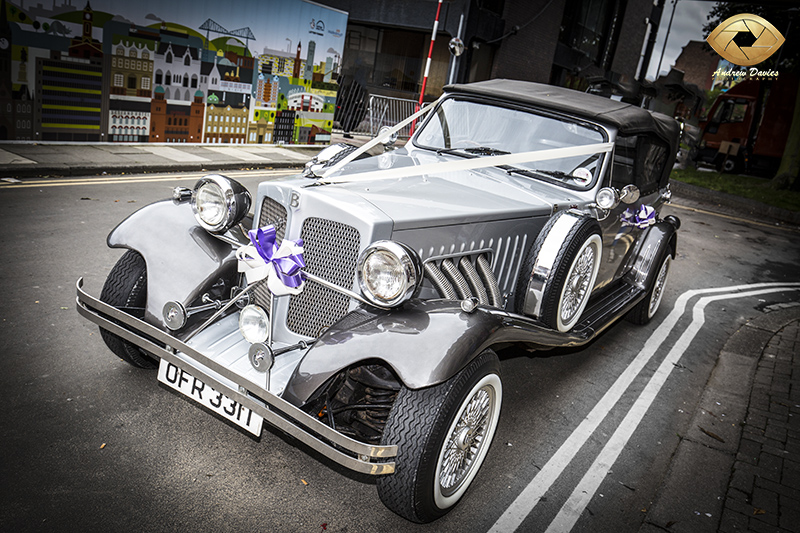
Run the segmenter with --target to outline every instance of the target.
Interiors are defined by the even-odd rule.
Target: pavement
[[[728,340],[719,355],[687,434],[683,436],[658,495],[646,513],[640,533],[675,532],[800,532],[800,303],[779,306],[745,324]],[[137,144],[65,144],[0,142],[0,179],[12,182],[21,178],[102,175],[159,172],[213,171],[239,169],[302,167],[321,147],[257,145]],[[775,225],[800,226],[800,214],[682,184],[673,184],[674,202],[683,208],[700,209]],[[345,139],[335,136],[333,142],[365,143],[367,138]],[[702,475],[702,483],[694,482]]]
[[[686,435],[680,435],[680,443],[656,499],[647,510],[640,533],[712,533],[728,533],[745,531],[779,533],[800,532],[800,301],[792,304],[780,304],[742,326],[726,343],[719,355]]]

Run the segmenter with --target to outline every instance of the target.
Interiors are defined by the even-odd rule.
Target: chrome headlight
[[[210,175],[198,180],[192,193],[191,204],[193,211],[198,222],[203,228],[213,233],[223,233],[241,221],[247,213],[251,204],[251,198],[249,192],[239,182],[220,175]]]
[[[401,304],[409,299],[413,295],[421,281],[421,268],[419,260],[416,254],[405,246],[396,242],[384,240],[376,242],[367,247],[358,259],[357,276],[360,289],[365,298],[379,307],[393,307]]]
[[[608,187],[604,187],[598,191],[595,202],[599,208],[606,210],[612,209],[618,205],[620,201],[619,193],[615,189]]]
[[[258,343],[262,343],[267,339],[270,325],[269,319],[264,309],[259,306],[250,304],[246,306],[240,311],[239,324],[240,331],[245,339],[252,344]]]

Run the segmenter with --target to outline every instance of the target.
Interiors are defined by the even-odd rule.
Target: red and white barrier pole
[[[438,0],[437,10],[435,20],[433,27],[432,36],[423,77],[422,86],[419,101],[416,107],[416,111],[420,110],[423,103],[426,85],[429,74],[432,54],[437,33],[442,2],[444,0]],[[415,128],[416,120],[412,124],[410,133],[413,134]]]

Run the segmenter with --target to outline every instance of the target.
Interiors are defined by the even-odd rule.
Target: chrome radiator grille
[[[319,218],[309,217],[302,223],[301,236],[304,242],[304,258],[307,264],[305,270],[339,286],[352,289],[360,243],[360,234],[356,229],[346,224]],[[288,329],[297,334],[315,338],[346,314],[350,301],[348,297],[337,292],[314,283],[308,282],[301,294],[290,297],[288,312],[286,323]],[[278,242],[282,241],[286,233],[287,213],[285,207],[273,199],[268,197],[263,201],[259,219],[259,227],[271,224],[275,225]],[[265,286],[255,290],[255,301],[267,310],[269,306],[269,292]]]
[[[307,271],[341,287],[352,289],[360,243],[360,233],[354,228],[345,224],[324,219],[309,217],[304,221],[301,231],[301,237],[304,242],[304,255],[307,265]],[[315,283],[307,283],[302,293],[291,297],[287,319],[287,328],[295,333],[311,337],[316,337],[346,314],[350,301],[349,297]]]
[[[267,197],[263,200],[257,228],[261,228],[267,225],[274,225],[276,229],[276,242],[281,243],[285,235],[287,219],[287,212],[283,205],[271,198]],[[269,313],[269,303],[270,295],[265,283],[254,290],[255,302]]]

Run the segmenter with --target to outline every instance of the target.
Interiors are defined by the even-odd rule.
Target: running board
[[[591,302],[582,315],[581,320],[574,329],[575,333],[591,336],[597,335],[627,313],[644,298],[645,294],[644,290],[623,279],[619,284],[601,297],[596,301]]]

